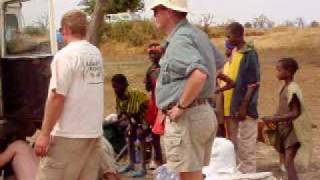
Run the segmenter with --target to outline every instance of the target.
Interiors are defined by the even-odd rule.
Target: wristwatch
[[[188,106],[184,107],[180,104],[180,101],[177,106],[179,109],[184,110],[188,108]]]

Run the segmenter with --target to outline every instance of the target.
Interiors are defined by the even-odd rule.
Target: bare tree
[[[268,19],[265,15],[261,14],[260,16],[253,18],[254,20],[253,19],[253,24],[255,28],[264,28],[266,23]]]
[[[260,16],[253,18],[253,24],[254,28],[271,28],[273,27],[275,23],[266,16],[262,14]]]
[[[302,17],[298,17],[297,19],[296,17],[296,23],[298,27],[302,29],[303,27],[304,29],[305,23],[305,22],[303,18]]]
[[[267,22],[267,27],[269,28],[273,28],[275,26],[275,22],[274,22],[270,20]]]
[[[206,14],[203,14],[201,17],[200,24],[204,26],[207,25],[207,26],[213,24],[214,23],[213,18],[214,20],[214,15],[210,13]]]
[[[99,40],[103,32],[104,15],[108,13],[114,13],[121,12],[125,10],[135,11],[143,9],[144,5],[144,1],[140,0],[129,0],[131,1],[123,0],[120,1],[116,0],[83,0],[78,4],[81,6],[85,6],[84,11],[90,14],[91,14],[91,20],[89,25],[87,37],[88,41],[97,46],[98,46]]]
[[[210,13],[202,15],[201,20],[200,18],[200,23],[203,28],[203,31],[207,33],[209,33],[209,29],[210,25],[214,23],[214,15]]]
[[[34,25],[42,29],[48,29],[49,25],[49,18],[47,14],[43,14],[41,15],[32,23],[36,24]]]
[[[287,20],[284,22],[284,26],[289,27],[294,27],[295,25],[295,23],[294,22],[290,20]]]

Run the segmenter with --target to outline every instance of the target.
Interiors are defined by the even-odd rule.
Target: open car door
[[[0,102],[0,118],[3,125],[0,131],[0,136],[9,136],[23,137],[31,135],[35,132],[35,127],[39,127],[44,114],[44,108],[48,90],[48,86],[50,78],[50,66],[52,58],[57,50],[57,45],[55,36],[55,32],[53,10],[53,0],[0,0],[1,9],[0,12],[0,27],[5,27],[0,30],[1,37],[0,76],[1,85]]]

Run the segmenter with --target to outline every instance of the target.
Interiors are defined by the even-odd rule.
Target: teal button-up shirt
[[[197,99],[210,98],[214,92],[216,81],[216,69],[222,68],[224,64],[224,57],[211,42],[206,34],[190,24],[187,20],[183,20],[178,23],[167,39],[167,45],[165,53],[163,57],[160,61],[160,72],[156,87],[156,100],[158,108],[165,109],[169,104],[178,102],[183,92],[187,80],[191,73],[196,69],[200,70],[208,76],[207,80]]]

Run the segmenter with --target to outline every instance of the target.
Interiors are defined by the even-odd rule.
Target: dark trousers
[[[152,133],[152,139],[153,137],[152,144],[152,145],[154,149],[154,160],[158,162],[157,163],[163,164],[162,152],[161,147],[160,139],[160,135]]]

